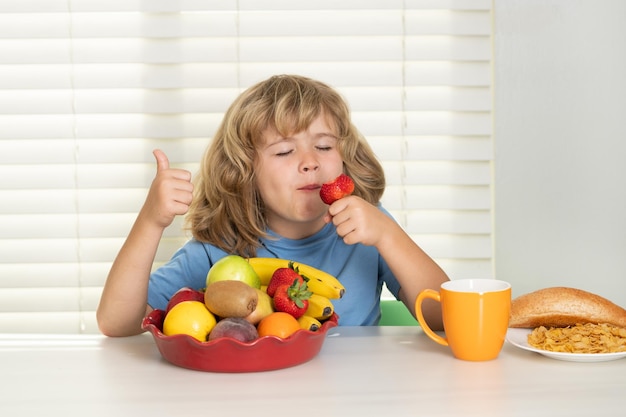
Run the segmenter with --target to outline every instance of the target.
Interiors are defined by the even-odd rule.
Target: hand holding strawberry
[[[342,174],[330,182],[323,184],[320,190],[320,196],[323,202],[329,205],[342,198],[352,194],[354,190],[354,182],[349,176]]]

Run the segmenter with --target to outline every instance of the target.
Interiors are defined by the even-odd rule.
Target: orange
[[[285,339],[301,328],[297,320],[291,315],[285,312],[273,312],[260,321],[257,326],[257,330],[260,337],[271,335],[280,337]]]
[[[216,324],[216,318],[208,309],[203,302],[195,301],[184,301],[175,305],[166,315],[163,325],[163,333],[168,336],[179,334],[187,334],[202,342],[206,341],[208,335]]]

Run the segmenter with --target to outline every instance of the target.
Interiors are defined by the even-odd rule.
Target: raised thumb
[[[159,171],[164,170],[169,168],[169,160],[165,153],[161,150],[160,149],[156,149],[152,152],[155,157],[157,165],[157,171]]]

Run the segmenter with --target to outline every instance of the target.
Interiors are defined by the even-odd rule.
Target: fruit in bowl
[[[285,312],[278,311],[269,315],[259,322],[258,327],[258,332],[259,336],[275,336],[284,339],[289,337],[301,329],[300,325],[295,317],[290,314]]]
[[[251,285],[240,278],[210,280],[211,270],[207,276],[207,285],[204,290],[182,289],[175,293],[165,311],[155,309],[142,321],[142,328],[151,332],[162,356],[175,365],[192,369],[217,372],[248,372],[278,369],[299,364],[309,360],[319,352],[329,329],[338,325],[338,316],[334,313],[331,298],[340,298],[346,290],[336,278],[324,272],[303,264],[295,267],[292,261],[270,258],[251,258],[244,263],[253,267],[258,281],[251,281]],[[267,291],[268,288],[278,286],[272,280],[281,281],[272,297]],[[283,284],[280,276],[288,272],[286,280],[289,284]],[[300,267],[307,272],[307,276],[298,273]],[[309,291],[307,283],[313,283],[313,288]],[[217,262],[212,268],[220,267]]]
[[[250,342],[242,342],[230,337],[224,337],[206,342],[201,342],[190,336],[182,334],[167,337],[162,331],[163,310],[154,310],[143,320],[142,327],[151,333],[162,357],[169,362],[177,366],[199,371],[233,373],[270,371],[295,366],[306,362],[314,358],[320,351],[329,330],[338,325],[338,316],[335,314],[325,321],[317,331],[313,331],[301,329],[296,331],[290,336],[284,339],[276,336],[266,336],[260,337]]]
[[[204,303],[197,301],[183,301],[172,307],[170,311],[166,313],[162,326],[163,334],[169,336],[181,334],[190,336],[201,342],[205,341],[216,325],[217,321],[215,317],[207,308]]]
[[[235,280],[244,282],[254,288],[260,288],[261,285],[259,277],[254,269],[245,258],[237,255],[227,255],[219,260],[210,268],[206,278],[206,287],[215,282],[225,280]]]
[[[243,318],[237,317],[229,317],[219,321],[210,333],[207,340],[210,341],[226,337],[232,338],[244,342],[250,342],[258,338],[259,335],[255,326]]]
[[[194,289],[189,287],[183,287],[176,292],[170,299],[167,305],[165,312],[167,313],[177,304],[183,301],[195,301],[204,302],[204,298],[205,296],[203,291]]]
[[[271,297],[264,291],[260,289],[255,289],[257,293],[257,303],[256,307],[252,313],[244,318],[252,324],[256,325],[265,317],[274,312],[273,303],[272,297]]]
[[[230,317],[246,317],[255,310],[258,303],[258,295],[256,289],[243,282],[235,280],[223,280],[210,284],[205,290],[204,302],[208,309],[215,314],[223,318]]]

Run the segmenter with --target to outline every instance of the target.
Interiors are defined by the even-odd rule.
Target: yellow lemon
[[[168,312],[164,320],[163,327],[163,333],[168,336],[179,334],[187,334],[202,342],[206,341],[209,334],[216,324],[216,318],[208,309],[203,302],[196,301],[185,301],[177,304]]]

